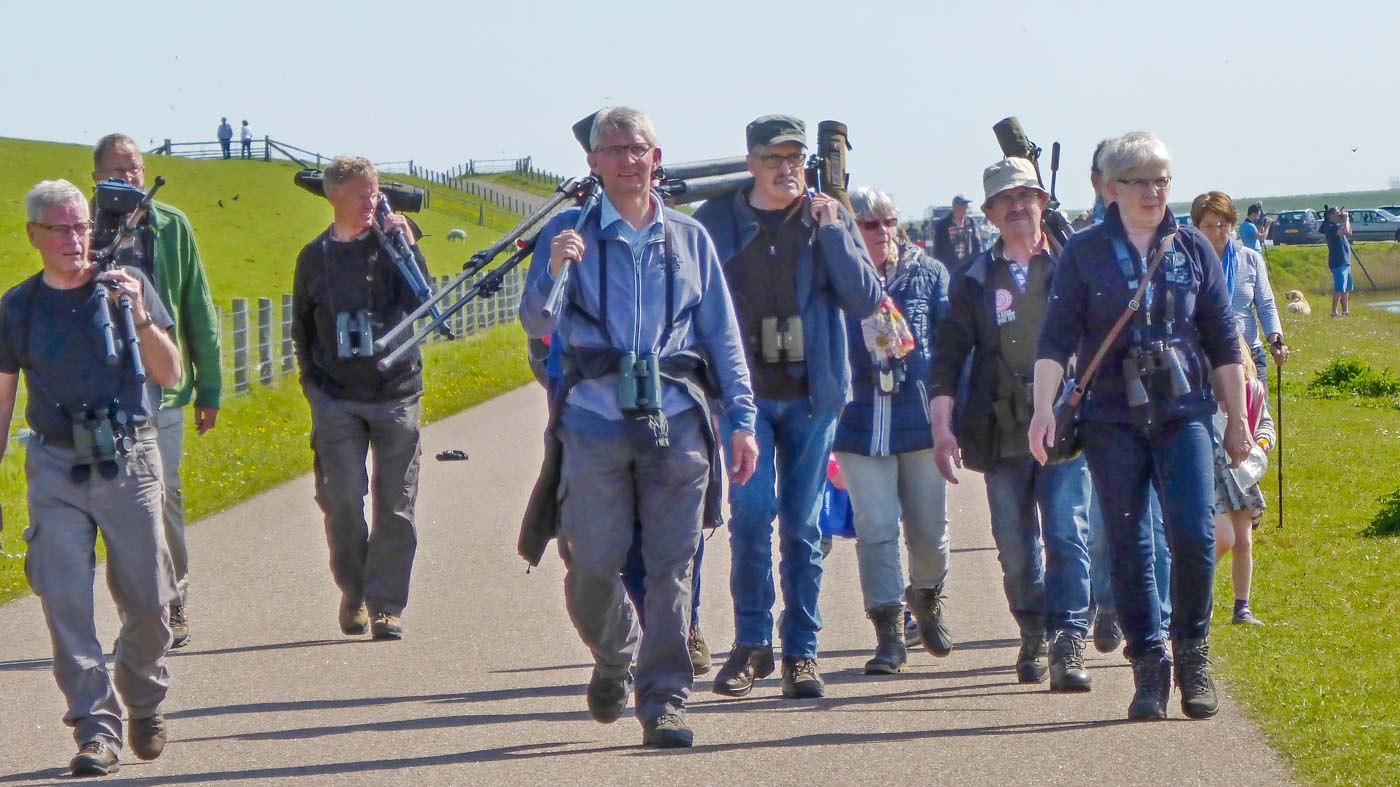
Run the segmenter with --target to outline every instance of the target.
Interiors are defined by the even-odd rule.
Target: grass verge
[[[1358,358],[1378,372],[1399,366],[1400,316],[1367,305],[1397,297],[1394,292],[1354,297],[1350,319],[1330,319],[1324,302],[1309,319],[1286,314],[1285,329],[1294,352],[1283,374],[1282,449],[1285,453],[1285,529],[1278,529],[1276,466],[1270,468],[1263,487],[1270,509],[1256,537],[1252,608],[1268,625],[1261,627],[1229,625],[1233,596],[1227,564],[1217,571],[1214,649],[1220,673],[1233,695],[1260,726],[1269,744],[1290,760],[1300,781],[1313,784],[1400,784],[1400,649],[1394,623],[1400,616],[1400,599],[1394,580],[1400,573],[1400,537],[1373,537],[1365,532],[1383,506],[1380,498],[1395,491],[1400,454],[1400,407],[1392,397],[1319,397],[1307,390],[1315,375],[1338,358]]]
[[[226,399],[220,412],[219,427],[202,437],[195,435],[191,418],[186,418],[185,456],[182,472],[188,521],[192,522],[249,498],[269,488],[311,471],[310,415],[299,387],[288,377],[282,383],[248,395]],[[431,345],[425,351],[424,423],[435,421],[533,380],[527,364],[524,337],[518,325],[506,324],[467,340]],[[28,524],[23,447],[13,440],[0,465],[0,500],[7,515],[4,530],[0,534],[0,604],[29,592],[23,569],[24,546],[21,535]]]

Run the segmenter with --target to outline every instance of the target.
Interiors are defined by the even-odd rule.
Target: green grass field
[[[1267,258],[1271,283],[1279,293],[1298,288],[1311,295],[1327,296],[1332,290],[1332,279],[1327,267],[1327,250],[1325,246],[1284,246],[1267,248]],[[1400,242],[1368,242],[1354,244],[1355,257],[1360,260],[1360,265],[1353,261],[1352,272],[1357,293],[1371,291],[1371,285],[1362,269],[1363,265],[1380,289],[1400,289]]]
[[[1325,204],[1358,209],[1400,204],[1400,189],[1336,192],[1274,196],[1231,196],[1242,216],[1247,206],[1257,201],[1262,201],[1267,212],[1274,213],[1282,211],[1311,208],[1320,211]],[[1169,203],[1173,211],[1180,214],[1189,212],[1190,200],[1183,202]]]
[[[536,176],[532,176],[521,173],[510,172],[487,175],[475,176],[469,179],[494,183],[545,196],[553,195],[558,182]],[[581,172],[576,174],[582,175],[587,173]]]

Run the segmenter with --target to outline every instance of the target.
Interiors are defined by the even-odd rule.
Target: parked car
[[[1400,205],[1383,205],[1378,208],[1395,216],[1400,216]]]
[[[1190,214],[1186,213],[1187,214],[1174,214],[1176,222],[1179,226],[1193,226],[1192,220]]]
[[[1353,240],[1377,240],[1381,241],[1400,240],[1400,217],[1383,209],[1353,209],[1349,211]]]
[[[1280,213],[1269,233],[1269,238],[1276,244],[1311,244],[1322,243],[1324,239],[1320,231],[1320,220],[1317,212],[1311,209],[1284,211]]]

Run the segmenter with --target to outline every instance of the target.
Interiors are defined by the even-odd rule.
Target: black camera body
[[[116,237],[119,229],[126,217],[138,208],[146,195],[145,190],[116,177],[99,182],[96,187],[93,203],[93,220],[94,224],[92,242],[93,248],[106,248]]]

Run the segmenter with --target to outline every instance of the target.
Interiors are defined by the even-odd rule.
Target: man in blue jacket
[[[754,406],[733,309],[713,245],[701,226],[683,214],[664,208],[650,187],[662,157],[651,118],[633,109],[612,106],[597,112],[590,136],[589,167],[602,179],[603,196],[579,224],[580,210],[565,211],[542,229],[520,304],[520,319],[532,339],[551,335],[562,345],[563,379],[554,387],[544,472],[532,498],[521,543],[539,522],[539,505],[559,501],[545,527],[557,527],[560,553],[566,565],[565,600],[571,619],[596,661],[586,698],[593,719],[610,724],[622,715],[635,682],[631,667],[635,655],[636,713],[644,728],[644,746],[689,747],[694,741],[683,710],[694,679],[687,643],[691,611],[691,568],[705,518],[718,517],[720,456],[709,413],[710,399],[724,401],[724,416],[733,426],[731,483],[741,485],[751,476],[759,450],[754,439]],[[636,613],[619,577],[638,526],[646,578],[645,629],[639,636]],[[562,305],[546,315],[545,306],[556,283],[564,290]],[[541,556],[542,539],[521,553],[534,563]]]
[[[757,406],[758,464],[752,481],[730,490],[731,590],[735,611],[735,645],[715,680],[714,692],[728,696],[744,696],[775,668],[772,649],[774,592],[771,547],[773,520],[778,518],[784,610],[779,634],[783,643],[782,692],[788,698],[821,697],[825,689],[817,665],[818,600],[822,570],[819,515],[827,461],[840,412],[852,396],[844,311],[862,319],[878,308],[882,288],[853,219],[838,202],[825,194],[808,194],[805,179],[805,126],[799,118],[766,114],[747,125],[748,167],[754,178],[753,188],[707,202],[695,214],[713,238],[735,307]]]

